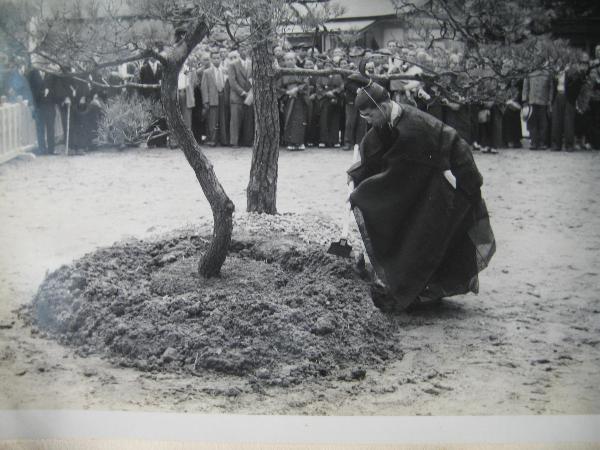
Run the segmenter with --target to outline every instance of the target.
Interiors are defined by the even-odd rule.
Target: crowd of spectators
[[[384,83],[394,101],[422,109],[452,127],[477,150],[494,153],[497,148],[520,148],[522,144],[522,118],[527,124],[531,150],[552,150],[600,149],[600,44],[592,57],[581,51],[577,62],[560,67],[545,66],[523,78],[508,78],[500,84],[504,94],[501,100],[475,100],[445,95],[436,84],[419,77],[432,62],[429,54],[422,49],[403,47],[392,41],[377,51],[355,47],[321,52],[307,44],[292,47],[285,41],[274,48],[274,65],[287,68],[322,69],[336,68],[356,70],[362,60],[366,60],[365,73],[377,75],[402,74],[418,78],[413,80],[390,80]],[[11,102],[20,97],[32,103],[38,131],[39,152],[54,153],[53,117],[58,110],[65,131],[69,120],[72,148],[83,150],[93,147],[101,102],[118,95],[140,95],[159,102],[159,89],[131,87],[124,88],[104,87],[121,85],[125,82],[155,86],[161,82],[162,68],[158,61],[150,59],[142,62],[124,64],[115,70],[90,74],[85,79],[54,75],[45,71],[16,64],[4,75],[4,99]],[[184,120],[199,142],[211,146],[252,146],[254,133],[252,65],[247,48],[233,48],[230,42],[214,42],[200,44],[189,57],[179,75],[178,85],[179,101]],[[339,147],[350,149],[362,140],[368,126],[354,105],[358,84],[353,77],[338,73],[323,76],[285,75],[279,77],[276,85],[281,129],[281,144],[290,150],[302,150],[308,147]],[[449,55],[450,65],[460,63],[461,55],[456,53]]]

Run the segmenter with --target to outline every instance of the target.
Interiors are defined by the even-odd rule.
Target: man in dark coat
[[[373,126],[361,143],[360,152],[361,160],[352,166],[348,172],[355,185],[350,200],[374,273],[372,293],[374,304],[385,311],[399,311],[426,299],[433,300],[452,295],[478,291],[478,272],[486,267],[495,250],[495,242],[484,201],[481,196],[482,177],[476,166],[469,146],[454,130],[433,117],[409,105],[401,105],[391,101],[387,90],[372,82],[365,88],[360,89],[356,99],[356,104],[364,118]]]
[[[358,109],[355,104],[355,100],[360,83],[357,79],[356,75],[351,75],[344,80],[344,97],[345,119],[344,150],[351,150],[355,144],[360,143],[367,130],[367,125],[365,120],[360,117]]]
[[[162,66],[158,60],[151,58],[144,62],[140,70],[140,83],[152,85],[160,84],[162,79]],[[155,101],[160,101],[160,91],[157,89],[141,89],[142,96],[149,98]]]
[[[55,142],[55,128],[56,108],[57,104],[61,104],[66,98],[60,96],[63,89],[58,87],[59,83],[58,79],[55,75],[49,74],[36,68],[32,68],[28,73],[27,78],[31,89],[33,101],[33,114],[36,124],[38,144],[37,154],[54,154]]]
[[[320,132],[319,147],[339,147],[340,135],[342,124],[342,93],[344,90],[344,81],[341,75],[336,74],[318,77],[316,81],[317,85],[317,96],[319,100],[320,119],[319,128]],[[324,69],[333,69],[333,63],[327,59],[324,65]]]

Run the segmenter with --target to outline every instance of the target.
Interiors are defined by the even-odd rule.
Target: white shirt
[[[565,91],[565,72],[563,71],[564,72],[560,72],[557,78],[557,91],[561,93],[564,93]]]
[[[392,102],[392,107],[390,121],[392,125],[398,116],[399,117],[402,111],[402,109],[399,104],[393,101]]]
[[[181,90],[186,89],[188,82],[188,77],[187,77],[185,72],[185,68],[182,68],[178,75],[178,89]]]
[[[215,67],[213,64],[213,70],[216,82],[218,92],[223,91],[225,82],[224,78],[223,73],[220,67]]]

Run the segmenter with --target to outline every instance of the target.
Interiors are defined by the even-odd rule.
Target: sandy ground
[[[522,414],[600,414],[600,300],[600,206],[597,194],[600,183],[600,153],[561,153],[506,150],[497,155],[476,155],[477,162],[485,179],[484,190],[498,244],[497,254],[481,277],[480,296],[457,297],[444,302],[442,308],[405,317],[404,358],[391,364],[385,372],[368,371],[365,381],[318,383],[231,396],[214,395],[221,388],[239,386],[241,379],[219,375],[193,378],[167,374],[155,375],[117,367],[97,357],[82,358],[58,344],[33,333],[16,316],[15,309],[30,301],[46,272],[98,248],[129,236],[146,237],[210,219],[211,214],[193,173],[179,150],[137,150],[101,152],[75,157],[56,156],[11,161],[0,168],[0,409],[88,409],[285,414],[391,415]],[[351,162],[352,154],[333,149],[280,154],[278,211],[308,213],[341,220],[346,189],[344,170]],[[206,149],[226,190],[241,213],[245,208],[245,193],[251,156],[250,149]]]

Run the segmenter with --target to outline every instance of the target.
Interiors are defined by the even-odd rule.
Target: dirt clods
[[[387,361],[402,359],[402,353],[395,338],[396,322],[375,308],[370,298],[368,284],[355,273],[353,260],[328,255],[324,246],[305,242],[294,235],[238,231],[234,236],[230,253],[218,278],[204,279],[197,275],[198,259],[208,240],[186,231],[159,241],[129,241],[98,250],[48,275],[36,295],[27,315],[32,324],[62,343],[76,348],[76,353],[83,355],[98,354],[108,357],[117,365],[136,368],[142,371],[190,373],[199,376],[207,370],[246,378],[251,384],[282,385],[297,384],[310,379],[351,374],[349,380],[361,380],[368,374],[363,368],[382,369]]]

